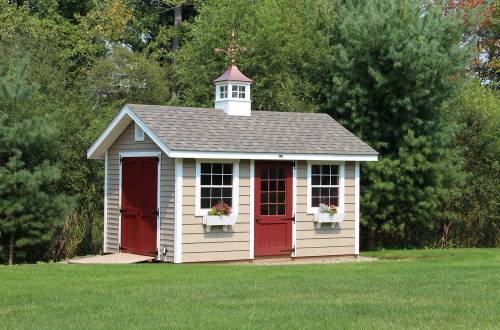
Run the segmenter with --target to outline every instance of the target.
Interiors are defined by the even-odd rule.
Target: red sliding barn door
[[[158,208],[157,204],[158,158],[147,158],[131,157],[129,158],[122,158],[122,186],[121,207],[120,211],[121,215],[121,251],[136,254],[154,256],[156,255],[157,223]]]
[[[256,162],[255,173],[255,223],[254,252],[255,256],[291,255],[292,246],[293,199],[292,176],[293,167],[291,163],[277,162]]]

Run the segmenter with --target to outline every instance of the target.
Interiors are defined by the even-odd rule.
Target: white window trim
[[[330,162],[312,161],[308,161],[307,164],[307,214],[313,214],[318,213],[318,207],[312,207],[311,197],[312,195],[312,182],[311,178],[312,172],[312,165],[339,165],[339,203],[338,207],[339,209],[339,213],[344,213],[345,207],[344,208],[345,192],[345,162]]]
[[[204,216],[208,214],[209,208],[203,209],[200,207],[201,187],[201,163],[228,163],[233,164],[233,172],[232,205],[232,215],[238,216],[239,202],[239,160],[235,161],[236,160],[216,159],[206,160],[196,159],[196,177],[195,200],[195,216]]]
[[[122,207],[122,165],[121,158],[124,157],[128,158],[133,157],[158,157],[157,176],[157,206],[158,210],[157,221],[157,257],[156,255],[157,260],[160,260],[160,244],[161,216],[161,155],[161,151],[137,151],[135,152],[120,152],[119,155],[119,209],[123,208]],[[118,238],[119,246],[121,246],[121,211],[119,214],[119,219]]]

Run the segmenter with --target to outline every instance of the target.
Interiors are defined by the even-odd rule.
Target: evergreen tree
[[[5,76],[0,79],[0,100],[1,104],[0,121],[0,240],[8,244],[8,263],[13,264],[16,247],[20,249],[39,244],[50,239],[50,231],[53,224],[60,218],[62,213],[70,203],[70,199],[64,195],[57,192],[57,183],[60,177],[60,173],[57,167],[44,160],[44,156],[50,146],[50,141],[55,138],[57,133],[53,126],[47,123],[45,118],[25,119],[20,116],[20,104],[28,99],[38,86],[27,81],[28,69],[28,59],[13,62]]]
[[[328,104],[325,109],[380,153],[380,161],[363,165],[361,197],[363,234],[368,236],[368,244],[370,248],[374,246],[375,234],[379,234],[383,243],[411,246],[421,246],[435,240],[435,236],[428,236],[438,230],[440,218],[450,216],[442,205],[457,195],[456,187],[463,179],[456,155],[449,147],[455,126],[440,110],[443,102],[449,98],[460,83],[460,72],[466,68],[470,53],[467,46],[460,43],[463,27],[458,20],[451,16],[442,16],[440,7],[430,4],[424,5],[418,0],[387,1],[383,0],[361,0],[341,6],[331,30],[332,55],[331,68],[331,79],[327,85]]]

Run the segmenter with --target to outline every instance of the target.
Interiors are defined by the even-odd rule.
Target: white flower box
[[[332,228],[335,228],[338,224],[342,223],[344,218],[344,214],[342,213],[336,213],[332,215],[328,213],[315,213],[314,216],[314,220],[317,224],[317,228],[319,229],[323,223],[330,223]]]
[[[227,231],[227,226],[231,226],[235,224],[237,219],[238,218],[234,215],[223,216],[221,215],[205,215],[203,218],[203,223],[205,226],[207,232],[211,232],[211,226],[223,226],[223,231]]]

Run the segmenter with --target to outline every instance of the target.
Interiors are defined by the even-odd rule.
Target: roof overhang
[[[125,105],[87,151],[87,158],[92,159],[104,159],[106,152],[131,122],[135,122],[151,139],[168,157],[173,158],[223,159],[240,159],[263,160],[305,160],[328,161],[378,161],[378,155],[329,154],[308,154],[266,153],[244,152],[195,151],[181,150],[171,150],[140,118],[137,114],[126,105]]]
[[[119,113],[114,118],[111,122],[87,151],[87,159],[103,159],[106,152],[121,134],[129,124],[133,121],[157,144],[160,149],[168,155],[170,154],[170,150],[130,108],[126,104]]]
[[[178,158],[218,159],[239,159],[262,160],[306,160],[329,161],[378,161],[378,155],[356,155],[334,154],[292,154],[268,153],[234,152],[211,152],[189,151],[179,151],[171,150],[169,157]]]

